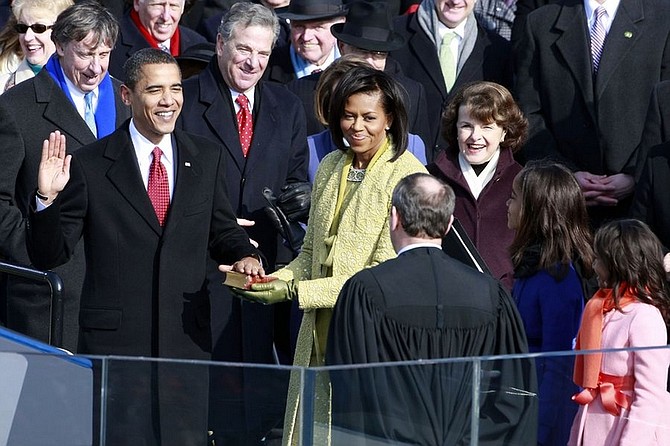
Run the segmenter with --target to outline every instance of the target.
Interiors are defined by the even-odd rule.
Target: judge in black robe
[[[478,436],[480,445],[536,445],[537,406],[536,383],[532,363],[527,359],[510,359],[481,362],[481,371],[475,374],[475,363],[468,359],[451,362],[429,360],[478,356],[526,353],[528,349],[522,322],[508,293],[497,281],[451,258],[440,249],[442,231],[434,218],[424,218],[425,226],[407,221],[406,203],[417,199],[425,217],[428,208],[439,215],[441,202],[452,202],[448,217],[453,212],[453,198],[431,199],[430,187],[450,188],[431,176],[413,175],[401,181],[396,189],[391,216],[391,235],[398,257],[354,275],[343,287],[333,313],[326,352],[328,365],[379,363],[397,361],[428,360],[419,364],[380,364],[370,367],[330,371],[333,393],[333,444],[389,444],[452,445],[470,445],[472,410],[478,410]],[[473,377],[482,380],[477,405],[473,400]],[[402,187],[411,191],[397,204],[398,192]]]

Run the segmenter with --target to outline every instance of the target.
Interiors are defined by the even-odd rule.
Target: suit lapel
[[[76,140],[80,145],[84,145],[92,143],[96,141],[96,137],[90,130],[77,111],[75,107],[63,91],[59,88],[46,71],[42,71],[35,79],[36,103],[46,103],[46,107],[43,116],[47,121],[51,122],[59,129],[70,138]]]
[[[265,148],[272,142],[270,140],[274,137],[272,129],[276,128],[280,120],[279,114],[281,111],[275,97],[268,90],[263,88],[261,83],[258,83],[255,91],[255,101],[259,101],[254,114],[254,131],[251,146],[246,161],[245,171],[250,173],[260,162],[267,166],[267,161],[266,157],[267,151]],[[290,149],[288,148],[280,148],[279,152]]]
[[[571,71],[573,75],[592,116],[595,119],[592,67],[590,53],[590,42],[588,34],[585,14],[583,5],[581,1],[575,1],[566,4],[562,7],[555,25],[556,29],[563,34],[558,38],[555,45],[565,60],[567,66]]]
[[[413,17],[410,22],[409,26],[412,31],[412,35],[409,40],[408,44],[413,52],[417,53],[417,58],[420,64],[423,65],[424,69],[429,75],[432,81],[439,90],[443,98],[447,98],[447,92],[438,57],[436,48],[419,26],[417,19]]]
[[[455,92],[461,86],[472,81],[478,80],[482,69],[482,65],[485,58],[485,50],[488,43],[488,39],[484,30],[477,26],[476,32],[477,32],[475,44],[471,52],[458,75],[450,92]]]
[[[596,100],[601,96],[609,80],[619,65],[633,48],[641,32],[638,26],[638,22],[642,21],[644,17],[642,6],[640,0],[631,0],[628,2],[622,0],[604,44],[603,50],[596,79]]]
[[[111,160],[112,164],[107,172],[108,179],[151,228],[160,236],[162,231],[150,200],[141,178],[135,153],[127,126],[123,131],[118,131],[111,135],[105,149],[105,157]]]
[[[209,76],[200,76],[200,101],[207,106],[204,114],[204,118],[216,134],[219,140],[225,148],[230,154],[230,158],[234,160],[235,164],[240,172],[244,172],[245,162],[239,140],[239,136],[236,124],[236,118],[233,114],[229,97],[223,97],[216,80],[211,74],[211,70],[207,68]]]
[[[180,221],[185,209],[192,203],[192,192],[198,189],[202,172],[202,168],[198,156],[198,150],[194,142],[185,134],[176,130],[174,133],[176,143],[174,156],[175,170],[175,183],[169,212],[165,227],[165,235],[176,228]]]

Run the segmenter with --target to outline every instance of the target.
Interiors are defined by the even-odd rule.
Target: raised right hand
[[[38,192],[48,198],[47,203],[52,202],[61,190],[62,191],[69,180],[70,176],[70,171],[71,155],[66,155],[66,138],[58,131],[51,132],[48,139],[43,141],[42,156],[40,162],[38,173]]]

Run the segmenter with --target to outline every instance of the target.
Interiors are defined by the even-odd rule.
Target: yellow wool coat
[[[300,308],[305,310],[297,341],[294,364],[300,366],[323,365],[324,352],[318,352],[315,363],[309,363],[314,354],[314,332],[319,311],[330,311],[334,306],[344,282],[357,272],[364,268],[373,266],[396,256],[390,239],[389,228],[389,213],[393,189],[402,178],[413,173],[426,172],[425,167],[410,153],[406,151],[394,162],[390,162],[394,152],[390,146],[366,173],[364,179],[341,214],[336,241],[333,246],[332,276],[322,277],[322,261],[326,258],[328,251],[324,241],[328,236],[334,217],[341,177],[347,157],[345,153],[339,150],[330,153],[322,160],[317,171],[313,187],[311,207],[308,226],[301,253],[287,266],[273,275],[283,280],[299,279],[298,296]],[[292,376],[289,390],[284,435],[285,442],[291,443],[296,421],[300,383],[296,376]]]

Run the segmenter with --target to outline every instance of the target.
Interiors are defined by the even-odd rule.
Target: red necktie
[[[169,208],[170,202],[170,196],[168,178],[165,166],[161,163],[162,150],[158,147],[153,148],[153,159],[150,168],[147,191],[161,226],[164,225],[165,218]]]
[[[243,94],[239,94],[236,101],[240,108],[237,114],[238,128],[240,141],[244,157],[247,156],[250,146],[253,134],[253,124],[251,110],[250,112],[248,98]]]

